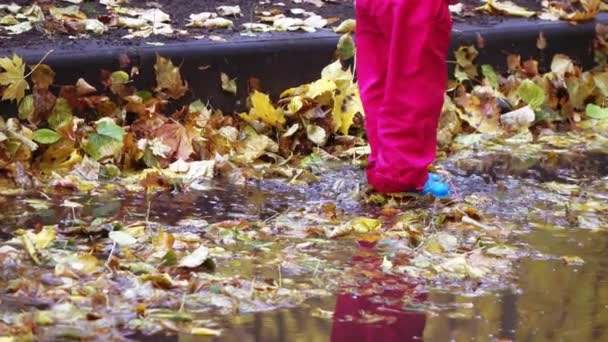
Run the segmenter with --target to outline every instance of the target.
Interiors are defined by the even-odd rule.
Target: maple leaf
[[[0,59],[0,65],[5,71],[0,73],[0,85],[7,86],[3,93],[2,100],[14,100],[18,102],[25,97],[25,90],[30,88],[25,79],[25,65],[20,57],[14,54],[12,59],[5,57]]]
[[[157,55],[157,59],[154,67],[156,75],[157,86],[156,91],[163,92],[173,99],[179,99],[185,94],[188,88],[182,79],[180,72],[180,68],[174,65],[171,60]]]
[[[155,133],[156,136],[162,143],[170,148],[165,155],[168,159],[174,160],[181,159],[185,161],[190,160],[190,155],[194,152],[193,149],[191,139],[188,135],[184,126],[176,122],[169,122],[161,126]]]
[[[282,112],[276,109],[273,105],[268,95],[255,91],[250,97],[250,99],[252,106],[251,110],[249,114],[244,113],[240,114],[240,117],[247,122],[255,120],[258,120],[272,126],[280,126],[285,123],[285,118]]]

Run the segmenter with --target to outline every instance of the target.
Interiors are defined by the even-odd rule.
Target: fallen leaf
[[[12,59],[6,57],[0,58],[0,66],[3,70],[0,74],[0,85],[7,86],[3,93],[2,100],[14,100],[17,102],[21,101],[25,96],[25,90],[30,88],[24,77],[25,73],[25,65],[22,59],[18,55],[14,54]]]
[[[38,130],[34,131],[33,140],[41,144],[52,144],[60,140],[61,136],[54,131],[50,129],[43,128]]]
[[[257,120],[272,126],[280,126],[285,123],[285,118],[282,112],[274,107],[270,100],[269,96],[256,90],[250,97],[250,99],[252,106],[249,114],[243,113],[239,116],[246,121]]]
[[[156,91],[159,92],[163,92],[173,99],[178,99],[185,95],[188,89],[187,84],[182,79],[180,72],[180,68],[174,65],[171,60],[158,55],[154,66],[157,84]]]
[[[559,258],[565,263],[570,266],[575,266],[582,265],[586,262],[581,257],[577,256],[563,256]]]
[[[227,74],[223,73],[221,73],[221,80],[222,88],[224,91],[233,95],[237,95],[237,88],[236,79],[230,79],[230,78]]]
[[[178,265],[180,267],[192,268],[196,268],[202,265],[209,257],[209,250],[206,246],[202,245],[190,254],[181,259]]]
[[[111,231],[109,234],[109,238],[114,242],[119,245],[124,247],[128,247],[133,245],[137,243],[137,239],[134,236],[127,232],[123,231]]]

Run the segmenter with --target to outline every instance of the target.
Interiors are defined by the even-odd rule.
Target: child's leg
[[[368,159],[368,170],[373,170],[376,162],[379,147],[377,141],[377,120],[384,98],[387,70],[388,56],[386,47],[390,42],[389,38],[378,25],[377,18],[371,13],[369,0],[356,0],[356,17],[357,21],[356,30],[356,68],[358,83],[362,100],[365,110],[365,122],[367,138],[371,148],[371,154]]]
[[[384,93],[384,100],[376,119],[378,152],[375,167],[369,180],[373,187],[382,192],[396,192],[421,189],[428,178],[428,166],[435,160],[437,127],[442,106],[447,79],[447,66],[446,62],[451,26],[451,21],[447,0],[395,0],[378,2],[383,11],[382,28],[391,41],[388,45],[370,53],[376,53],[388,48],[388,71]]]

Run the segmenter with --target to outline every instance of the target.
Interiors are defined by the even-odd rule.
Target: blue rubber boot
[[[439,175],[433,173],[429,173],[429,177],[427,181],[424,186],[422,193],[424,195],[430,195],[438,199],[444,199],[450,197],[450,190],[448,185],[443,181]]]

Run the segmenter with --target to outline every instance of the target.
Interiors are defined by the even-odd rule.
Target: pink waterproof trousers
[[[452,23],[448,5],[453,0],[356,0],[356,11],[357,75],[366,117],[366,130],[371,149],[367,171],[369,184],[379,192],[400,192],[422,189],[428,177],[428,166],[436,159],[437,127],[443,103],[447,80],[447,66],[446,61]]]

